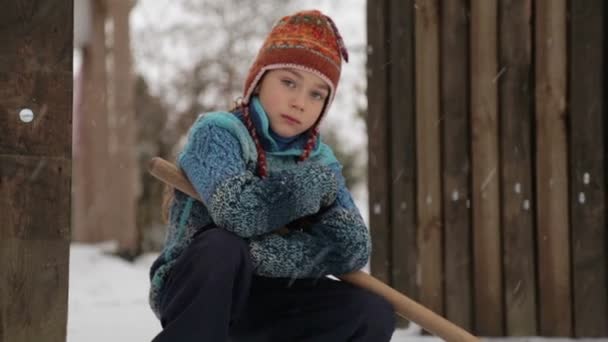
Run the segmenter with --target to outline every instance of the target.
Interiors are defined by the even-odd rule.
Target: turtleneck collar
[[[279,150],[283,150],[287,147],[298,138],[298,136],[288,137],[284,137],[278,134],[270,127],[269,130],[269,134],[272,139],[276,142],[279,148]]]
[[[254,96],[250,101],[249,110],[250,115],[259,137],[262,146],[266,152],[275,155],[288,155],[299,156],[302,152],[308,138],[308,131],[305,132],[293,137],[283,137],[271,130],[268,117],[258,97]],[[319,136],[311,154],[312,155],[320,150],[320,138]]]

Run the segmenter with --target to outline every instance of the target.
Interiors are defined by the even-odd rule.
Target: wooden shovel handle
[[[464,342],[475,341],[479,341],[477,338],[461,328],[389,286],[372,276],[362,271],[357,271],[338,276],[336,276],[342,280],[368,290],[383,297],[392,304],[397,314],[417,324],[426,330],[447,341]],[[202,202],[202,200],[184,174],[173,164],[159,157],[155,157],[150,160],[149,165],[149,172],[158,179],[172,186],[194,198]]]

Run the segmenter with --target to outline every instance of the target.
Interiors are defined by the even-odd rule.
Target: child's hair
[[[161,218],[163,223],[165,224],[169,223],[169,214],[171,205],[174,199],[174,195],[173,193],[175,189],[172,186],[165,184],[162,195],[161,214]]]

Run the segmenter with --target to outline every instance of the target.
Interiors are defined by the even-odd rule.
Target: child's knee
[[[357,296],[356,302],[362,315],[362,320],[361,324],[363,329],[366,330],[368,334],[375,336],[391,336],[395,328],[396,321],[394,308],[387,300],[380,296],[366,290],[361,290]]]
[[[240,237],[221,228],[212,228],[200,234],[192,243],[192,247],[195,249],[200,261],[204,260],[215,264],[220,267],[222,266],[237,266],[244,261],[249,262],[249,253],[247,243]]]

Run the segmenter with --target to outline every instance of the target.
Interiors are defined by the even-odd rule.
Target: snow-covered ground
[[[160,325],[147,305],[148,278],[148,270],[156,255],[144,255],[131,264],[109,254],[113,247],[111,243],[95,245],[86,245],[73,243],[71,247],[70,262],[69,297],[68,342],[122,342],[149,341],[161,330]],[[419,329],[397,330],[391,342],[421,342],[441,341],[437,338],[419,336]],[[565,342],[569,339],[514,338],[510,339],[491,339],[495,341],[504,341]],[[608,339],[597,339],[593,341],[608,342]]]

